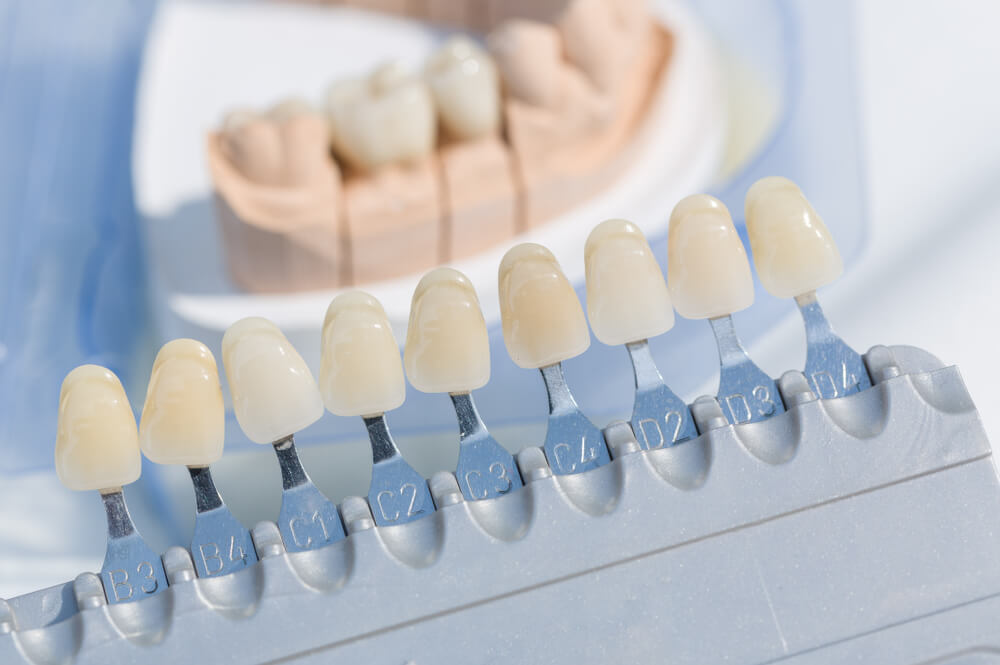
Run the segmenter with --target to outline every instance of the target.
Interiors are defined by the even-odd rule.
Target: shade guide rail
[[[344,518],[361,510],[354,502],[340,510],[314,486],[297,455],[293,436],[329,411],[336,417],[362,417],[371,442],[373,468],[365,515],[381,528],[420,520],[452,501],[446,483],[469,502],[495,499],[518,491],[530,477],[528,468],[563,477],[594,471],[623,453],[621,441],[609,439],[578,407],[561,364],[587,351],[591,327],[601,343],[626,348],[635,373],[635,398],[627,445],[649,450],[672,447],[696,438],[707,427],[760,422],[785,412],[784,390],[752,362],[736,335],[731,314],[753,304],[753,286],[749,263],[726,206],[712,197],[697,194],[681,201],[672,213],[668,242],[667,281],[638,226],[625,220],[609,220],[594,228],[585,247],[587,314],[551,251],[531,242],[512,247],[498,266],[503,338],[512,360],[522,368],[539,370],[548,393],[549,417],[540,466],[514,456],[490,435],[472,396],[490,377],[489,339],[477,295],[465,275],[447,267],[428,272],[415,289],[403,359],[380,302],[364,291],[345,291],[331,302],[322,328],[319,382],[277,325],[258,317],[235,322],[222,337],[222,359],[238,424],[252,442],[272,445],[278,460],[283,491],[277,527],[285,552],[301,552],[325,547],[345,538]],[[120,381],[109,370],[88,364],[66,376],[60,398],[56,464],[60,479],[71,489],[100,491],[108,517],[108,551],[101,576],[107,603],[131,602],[160,592],[168,586],[161,559],[144,544],[128,513],[122,488],[140,477],[140,449],[152,462],[186,466],[195,490],[197,517],[190,550],[198,578],[221,577],[256,564],[259,552],[248,530],[231,515],[212,479],[210,465],[222,457],[225,412],[217,367],[211,352],[200,342],[185,339],[168,342],[157,354],[138,428]],[[833,334],[816,301],[815,290],[841,273],[840,258],[825,226],[797,187],[786,179],[766,178],[751,187],[746,206],[752,248],[760,277],[772,294],[796,298],[807,324],[807,388],[791,391],[797,399],[836,398],[865,390],[873,384],[861,357]],[[386,414],[404,404],[406,379],[418,390],[449,395],[457,415],[459,456],[454,474],[427,480],[403,458],[390,432]],[[703,397],[696,402],[701,418],[669,388],[651,354],[647,340],[667,333],[674,324],[674,309],[684,317],[709,320],[720,350],[720,385],[712,418]]]

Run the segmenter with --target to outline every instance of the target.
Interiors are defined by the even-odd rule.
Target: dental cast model
[[[556,3],[492,3],[488,11],[471,2],[465,10],[443,8],[457,3],[403,3],[396,9],[420,18],[486,31],[486,50],[464,36],[449,39],[426,60],[421,72],[408,72],[399,64],[384,65],[365,77],[331,84],[323,104],[330,136],[315,126],[316,114],[301,104],[289,104],[263,115],[241,113],[229,118],[207,143],[230,274],[239,285],[251,291],[288,291],[346,286],[395,278],[483,252],[580,204],[582,193],[599,193],[632,164],[638,135],[661,83],[672,49],[672,35],[649,16],[641,0],[562,0]],[[316,144],[290,140],[282,127],[292,118],[310,118]],[[314,177],[291,179],[284,162],[306,163]],[[335,160],[324,150],[328,141]]]
[[[431,514],[435,508],[426,480],[405,461],[390,434],[384,412],[400,407],[405,399],[405,381],[398,348],[382,305],[373,297],[361,291],[349,291],[335,298],[328,308],[322,330],[320,381],[323,403],[334,415],[352,417],[361,416],[365,422],[372,449],[373,467],[368,499],[376,525],[404,524]]]
[[[154,362],[139,427],[139,444],[146,457],[157,464],[179,464],[187,466],[194,487],[197,513],[190,550],[199,577],[220,576],[240,570],[256,562],[256,552],[249,532],[232,514],[217,491],[208,466],[219,460],[223,454],[225,418],[222,392],[215,358],[205,345],[193,339],[178,339],[169,342],[160,349]]]
[[[404,362],[407,376],[414,387],[423,392],[434,393],[446,392],[450,395],[459,421],[460,447],[456,473],[462,492],[467,500],[494,498],[522,486],[522,480],[512,455],[490,435],[476,408],[471,392],[485,385],[490,377],[489,339],[485,322],[474,287],[465,275],[450,268],[438,268],[426,274],[419,283],[413,295],[405,345]]]
[[[348,257],[343,246],[341,176],[337,165],[328,155],[328,130],[324,118],[302,101],[289,100],[264,113],[240,111],[229,114],[219,132],[209,135],[207,142],[208,165],[217,189],[216,208],[223,239],[226,245],[229,271],[238,283],[254,291],[296,290],[322,283],[334,283],[344,280]]]
[[[300,355],[274,323],[262,318],[250,317],[236,322],[223,334],[222,356],[237,421],[248,438],[258,444],[272,444],[277,456],[281,472],[283,489],[278,525],[287,550],[293,552],[309,550],[327,545],[346,537],[337,507],[316,488],[302,466],[294,446],[294,433],[312,424],[323,415],[323,404],[314,378]]]
[[[108,604],[136,601],[167,589],[167,581],[160,557],[147,546],[133,523],[124,499],[123,487],[137,480],[141,471],[141,458],[134,415],[121,383],[111,371],[95,365],[83,365],[72,370],[65,378],[61,386],[55,454],[56,471],[63,484],[71,490],[99,491],[105,506],[108,528],[107,550],[101,573]]]
[[[667,286],[660,268],[644,236],[637,226],[625,220],[616,219],[603,222],[590,233],[585,246],[585,259],[588,319],[595,336],[608,346],[625,345],[633,366],[636,390],[631,425],[639,443],[645,450],[673,445],[698,435],[689,407],[665,384],[648,347],[648,339],[666,332],[674,326],[674,314]]]
[[[871,382],[861,356],[834,333],[817,300],[815,290],[839,277],[843,271],[843,264],[838,250],[825,224],[795,183],[783,177],[767,177],[756,182],[748,191],[745,203],[746,223],[755,265],[762,284],[770,293],[780,298],[794,297],[804,320],[807,338],[807,357],[804,371],[818,397],[833,398],[852,394],[871,387]]]
[[[503,336],[510,357],[519,367],[540,370],[548,393],[549,417],[544,449],[550,465],[557,475],[580,473],[607,464],[610,458],[602,433],[579,409],[565,381],[560,362],[582,354],[590,345],[589,331],[579,300],[552,253],[541,245],[525,243],[515,246],[504,255],[499,268],[499,295]]]
[[[671,215],[668,236],[668,285],[676,311],[686,318],[709,320],[716,338],[720,359],[720,379],[718,399],[730,423],[734,424],[760,421],[785,410],[776,382],[764,373],[749,357],[736,334],[731,314],[751,306],[754,298],[752,276],[745,251],[725,205],[714,197],[699,194],[687,197],[677,204]]]

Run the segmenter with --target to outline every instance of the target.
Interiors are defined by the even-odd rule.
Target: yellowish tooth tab
[[[405,399],[405,383],[399,351],[383,307],[377,299],[363,291],[350,291],[337,296],[330,304],[323,324],[320,384],[324,403],[329,411],[339,416],[362,416],[375,415],[399,407]]]
[[[71,490],[100,490],[117,488],[132,483],[140,477],[141,462],[135,418],[122,385],[116,375],[104,367],[93,365],[82,365],[71,371],[63,381],[60,395],[55,456],[56,471],[62,483]]]
[[[222,342],[222,358],[232,397],[234,412],[243,432],[254,442],[264,444],[273,442],[293,434],[318,420],[323,415],[323,406],[315,380],[303,359],[276,325],[264,318],[250,317],[236,322],[224,334]]]
[[[443,266],[428,273],[418,283],[412,299],[404,356],[406,373],[412,386],[424,392],[468,392],[481,387],[488,382],[490,374],[490,361],[488,333],[477,295],[469,279],[461,272]]]
[[[783,177],[766,177],[756,182],[748,192],[745,203],[746,223],[757,272],[765,288],[776,297],[789,298],[812,291],[836,279],[843,272],[843,264],[839,251],[823,221],[795,183]]]
[[[591,233],[585,245],[585,261],[588,317],[595,336],[603,343],[609,345],[621,345],[660,335],[674,326],[674,314],[665,279],[644,235],[636,225],[624,219],[612,219],[599,224]]]
[[[224,404],[216,361],[210,350],[202,343],[192,339],[179,339],[168,342],[161,348],[155,359],[139,426],[139,441],[142,452],[155,463],[200,466],[212,464],[222,456],[224,440]]]
[[[671,214],[668,237],[668,282],[675,309],[684,317],[695,319],[713,318],[730,314],[750,306],[754,299],[752,276],[745,250],[734,226],[729,211],[722,202],[711,196],[699,194],[687,197],[678,203]]]
[[[581,354],[590,346],[589,333],[581,305],[572,287],[552,253],[545,247],[531,243],[524,243],[514,247],[506,253],[499,267],[499,294],[503,334],[508,353],[516,364],[524,368],[538,368],[557,363]]]

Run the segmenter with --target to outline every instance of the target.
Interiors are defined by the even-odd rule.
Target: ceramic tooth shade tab
[[[133,522],[125,502],[124,487],[138,480],[141,470],[141,456],[135,419],[123,387],[117,376],[106,368],[94,365],[82,365],[71,371],[64,379],[60,393],[55,458],[57,474],[64,485],[73,490],[98,491],[104,504],[107,520],[107,547],[101,577],[108,604],[130,603],[164,591],[167,587],[167,580],[160,557],[148,547]]]
[[[359,291],[348,291],[336,297],[327,310],[322,333],[320,381],[323,399],[327,409],[337,416],[363,417],[372,448],[373,467],[368,499],[375,522],[378,526],[401,525],[432,514],[435,508],[426,479],[410,466],[400,452],[388,429],[385,413],[402,405],[405,398],[405,382],[400,353],[382,305],[372,295]]]
[[[465,500],[496,498],[522,486],[522,480],[512,455],[490,435],[476,407],[472,392],[488,383],[490,372],[489,340],[486,325],[475,291],[466,275],[450,268],[438,268],[426,274],[418,284],[412,299],[404,357],[405,370],[411,384],[421,392],[449,393],[459,422],[460,444],[456,475]]]
[[[805,373],[816,395],[822,398],[834,398],[856,393],[872,386],[862,357],[835,334],[816,297],[816,290],[838,278],[843,271],[843,263],[838,249],[825,223],[796,184],[783,177],[768,177],[757,181],[748,191],[745,203],[746,223],[755,265],[762,284],[773,295],[780,298],[794,298],[804,320],[807,342]]]
[[[612,219],[599,224],[590,234],[585,245],[585,261],[588,316],[591,328],[600,342],[612,346],[623,345],[628,351],[633,367],[636,388],[631,424],[640,445],[646,450],[674,445],[698,435],[689,407],[666,385],[649,348],[648,339],[665,333],[674,326],[674,314],[665,279],[644,235],[636,225],[626,220]]]
[[[154,463],[186,465],[193,484],[196,501],[196,519],[190,549],[198,577],[221,576],[244,569],[258,560],[249,531],[233,516],[216,487],[209,467],[222,457],[225,434],[225,419],[223,398],[216,361],[210,350],[203,343],[190,339],[178,339],[169,342],[160,349],[154,362],[139,427],[139,441],[143,454]]]
[[[312,424],[323,415],[323,403],[316,383],[306,363],[277,326],[263,318],[253,317],[240,320],[228,328],[222,339],[223,362],[238,423],[249,439],[255,443],[272,445],[278,459],[282,480],[282,498],[278,524],[286,549],[291,552],[311,550],[337,542],[346,535],[336,506],[315,487],[302,465],[294,445],[294,434]]]
[[[720,360],[720,378],[718,399],[729,422],[733,424],[757,422],[784,411],[784,405],[776,383],[751,360],[736,333],[731,314],[749,307],[754,299],[752,276],[745,250],[734,226],[729,211],[721,201],[708,195],[699,194],[687,197],[677,204],[671,215],[668,236],[668,285],[675,309],[686,318],[709,320],[717,342]]]
[[[505,254],[499,268],[498,283],[503,336],[510,357],[519,367],[540,370],[548,393],[549,416],[544,448],[549,464],[557,475],[581,473],[609,463],[610,457],[602,433],[580,410],[565,380],[561,363],[583,353],[589,347],[590,341],[586,320],[577,296],[554,256],[548,249],[538,244],[524,243],[514,247]]]

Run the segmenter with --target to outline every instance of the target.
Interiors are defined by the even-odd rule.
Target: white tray
[[[238,290],[227,276],[211,198],[212,187],[203,152],[204,137],[228,110],[240,106],[266,106],[292,94],[316,100],[333,80],[363,73],[392,57],[417,67],[446,35],[438,29],[412,21],[348,8],[319,8],[294,4],[169,2],[162,5],[148,41],[138,93],[133,166],[137,205],[146,227],[156,316],[162,337],[192,335],[216,347],[223,331],[233,322],[250,314],[270,318],[288,333],[293,343],[312,342],[335,290],[314,291],[283,295],[256,295]],[[647,121],[635,164],[607,190],[547,224],[473,258],[453,263],[476,285],[488,323],[499,319],[496,285],[498,261],[511,244],[530,240],[550,246],[575,284],[583,280],[583,243],[594,224],[609,217],[633,218],[649,235],[663,231],[673,205],[686,194],[704,189],[718,169],[726,134],[724,94],[713,48],[706,34],[687,10],[672,3],[656,3],[657,16],[676,35],[675,52]],[[389,281],[360,285],[382,301],[398,336],[405,330],[410,298],[420,273]]]

